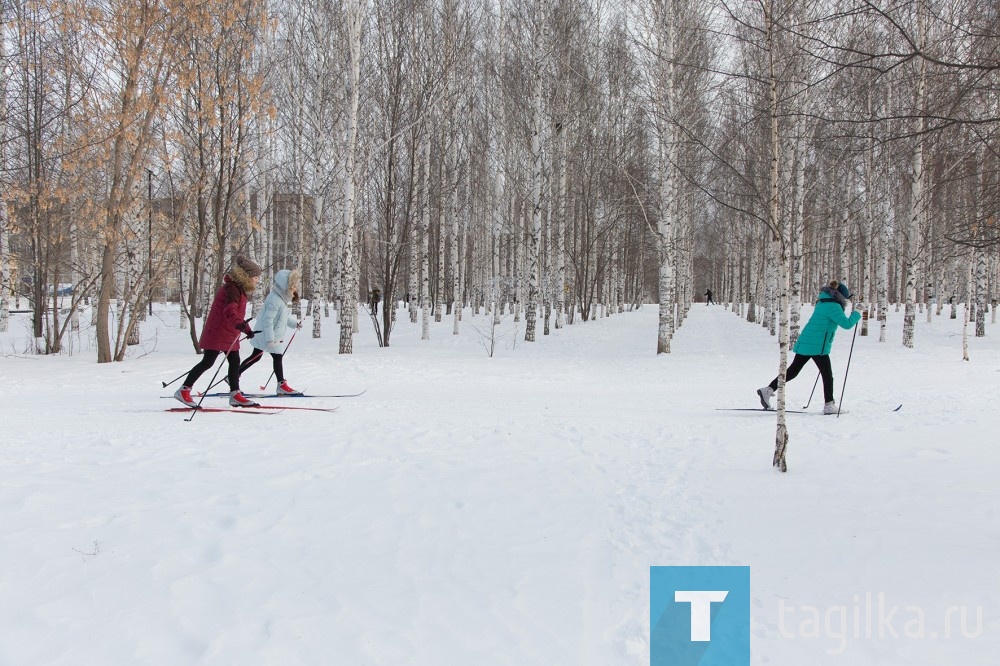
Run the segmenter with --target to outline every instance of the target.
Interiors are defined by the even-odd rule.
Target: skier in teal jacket
[[[795,356],[786,371],[786,383],[796,377],[809,360],[813,360],[819,369],[823,382],[825,404],[824,414],[833,414],[838,411],[834,399],[834,384],[831,364],[829,355],[837,328],[849,329],[855,326],[862,316],[857,310],[849,316],[845,315],[845,310],[852,295],[846,284],[834,280],[822,288],[811,317],[800,333],[793,350]],[[763,409],[771,409],[770,399],[777,390],[779,377],[776,377],[770,384],[757,390]]]

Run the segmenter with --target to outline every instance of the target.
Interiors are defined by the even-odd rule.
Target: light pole
[[[148,265],[148,303],[149,315],[152,316],[153,312],[153,279],[152,256],[152,170],[147,168],[148,196],[147,215],[148,237],[148,253],[147,257]]]

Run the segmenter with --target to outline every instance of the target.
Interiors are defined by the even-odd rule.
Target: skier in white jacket
[[[282,269],[275,274],[269,294],[265,299],[261,310],[255,319],[255,328],[261,330],[250,341],[255,349],[251,355],[243,361],[239,368],[240,374],[260,360],[265,351],[272,354],[274,373],[278,383],[277,395],[293,395],[301,393],[288,385],[283,372],[283,355],[286,348],[285,339],[288,330],[301,328],[302,323],[290,316],[289,301],[295,302],[299,300],[300,275],[298,270]]]

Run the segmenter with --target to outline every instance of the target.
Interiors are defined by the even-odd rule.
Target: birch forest
[[[375,326],[381,345],[390,346],[393,329],[447,318],[459,332],[463,313],[522,321],[525,341],[656,302],[660,321],[649,353],[669,353],[672,336],[707,289],[735,314],[768,328],[786,350],[798,332],[801,309],[830,278],[847,281],[884,343],[919,346],[918,317],[956,316],[956,305],[967,302],[975,335],[984,336],[986,316],[995,316],[1000,97],[1000,30],[997,4],[983,1],[579,0],[3,0],[0,46],[0,330],[7,330],[10,312],[30,312],[35,353],[72,353],[88,335],[99,362],[122,361],[154,303],[175,303],[196,350],[201,318],[236,253],[255,258],[268,276],[285,267],[302,270],[302,313],[313,336],[339,336],[339,351],[348,354],[359,326]],[[904,312],[903,336],[885,330],[889,308]],[[365,305],[374,288],[389,305],[371,317]]]

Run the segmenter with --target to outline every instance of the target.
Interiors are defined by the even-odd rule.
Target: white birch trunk
[[[949,299],[950,310],[949,319],[957,319],[957,296],[956,296],[959,283],[958,274],[959,276],[959,269],[956,262],[951,265],[951,276],[952,284],[949,292],[951,295]]]
[[[253,204],[254,199],[250,190],[249,179],[244,176],[245,182],[243,189],[244,194],[242,205],[244,218],[249,238],[250,255],[265,269],[258,286],[253,293],[250,298],[252,316],[255,317],[261,312],[263,301],[266,295],[265,281],[269,279],[269,271],[270,263],[265,261],[266,255],[266,248],[262,236],[261,225],[256,223]]]
[[[860,336],[869,336],[869,319],[867,315],[870,311],[871,275],[871,267],[874,254],[874,236],[876,227],[874,219],[874,202],[869,194],[866,203],[866,215],[864,225],[864,234],[862,250],[861,283],[855,287],[857,301],[854,308],[863,312],[860,329]],[[869,179],[869,190],[871,181]]]
[[[970,263],[971,277],[974,286],[969,289],[970,298],[967,302],[967,311],[974,302],[974,308],[969,314],[970,319],[974,317],[976,338],[985,336],[985,326],[988,268],[988,253],[979,248],[974,251]],[[988,201],[990,196],[987,171],[983,166],[985,161],[982,150],[977,150],[975,161],[978,166],[977,196],[975,198],[973,209],[973,220],[980,220],[982,213],[983,201]],[[975,239],[980,242],[983,240],[983,230],[977,226],[975,233]]]
[[[616,313],[625,313],[625,307],[626,273],[624,263],[624,249],[620,250],[621,255],[621,260],[618,266],[617,275],[617,302],[615,310]]]
[[[494,198],[489,209],[491,222],[491,242],[492,266],[489,278],[489,287],[490,311],[493,315],[493,324],[496,325],[500,323],[498,280],[501,271],[500,256],[501,222],[500,215],[496,213],[500,203],[503,199],[503,174],[498,172],[494,186]]]
[[[421,250],[420,259],[422,276],[420,283],[421,322],[421,340],[429,340],[430,308],[429,275],[430,211],[430,129],[428,128],[423,137],[422,142],[420,159],[422,168]]]
[[[451,293],[453,324],[453,335],[459,335],[460,314],[462,309],[460,297],[459,254],[460,219],[459,198],[459,191],[460,173],[456,141],[453,145],[453,158],[454,177],[452,189],[451,212],[451,239],[450,246],[452,294]]]
[[[560,138],[559,147],[558,204],[558,213],[555,217],[553,232],[556,269],[554,291],[555,289],[556,307],[555,329],[561,329],[564,324],[564,316],[566,305],[566,259],[565,255],[564,234],[567,227],[566,219],[567,211],[567,162],[566,155],[568,138],[567,137],[568,129],[564,120],[558,129]]]
[[[805,193],[805,161],[806,153],[805,149],[804,122],[800,121],[798,125],[798,135],[795,141],[794,176],[795,188],[795,197],[792,210],[791,250],[792,270],[791,278],[789,340],[790,345],[794,345],[799,335],[801,315],[803,278],[802,243],[805,228],[804,219]]]
[[[534,342],[536,338],[537,303],[539,292],[539,249],[541,238],[543,195],[543,103],[545,67],[545,51],[547,44],[548,0],[536,0],[534,59],[531,134],[532,169],[531,178],[531,197],[532,213],[526,260],[529,273],[528,296],[526,306],[526,324],[524,340],[528,342]]]
[[[963,355],[963,360],[970,361],[968,341],[968,329],[970,321],[970,310],[969,308],[973,294],[972,288],[973,274],[973,264],[974,258],[970,257],[967,268],[966,276],[965,303],[963,319],[962,347]]]
[[[10,306],[9,295],[13,290],[11,282],[10,257],[10,232],[8,224],[7,193],[3,175],[0,175],[0,332],[7,332],[9,328]],[[5,66],[5,36],[0,31],[0,109],[5,110],[0,113],[0,167],[7,168],[5,149],[7,143],[7,87],[7,70]]]
[[[522,287],[521,272],[519,264],[519,255],[518,251],[522,235],[522,230],[525,224],[523,208],[517,206],[517,211],[513,220],[515,228],[512,235],[511,260],[511,270],[510,277],[514,284],[514,302],[512,306],[514,317],[514,322],[521,322]],[[508,197],[511,195],[506,193]]]
[[[443,313],[445,308],[444,288],[445,274],[445,262],[446,256],[445,252],[446,236],[443,221],[439,216],[438,231],[437,266],[436,297],[433,309],[435,322],[441,322]]]
[[[323,237],[332,241],[321,243],[320,261],[323,267],[323,279],[320,287],[323,293],[323,318],[330,318],[330,303],[334,296],[335,263],[334,258],[336,253],[332,250],[337,245],[333,240],[336,234],[334,222],[342,212],[339,206],[334,202],[331,213],[325,217]]]
[[[541,268],[542,282],[543,336],[550,335],[552,294],[552,216],[552,183],[554,179],[551,170],[553,166],[550,157],[549,174],[546,184],[546,205],[543,235],[544,240],[543,259],[539,261],[545,265]]]
[[[765,301],[765,311],[766,315],[764,325],[768,330],[771,336],[777,336],[777,323],[778,313],[775,308],[779,290],[779,268],[781,248],[773,243],[769,246],[767,266],[767,278],[766,283],[767,295]],[[775,220],[779,219],[775,214]]]
[[[917,134],[912,158],[910,211],[906,234],[905,275],[905,304],[902,342],[904,347],[914,348],[916,309],[916,270],[920,254],[920,223],[924,201],[924,170],[923,166],[926,120],[922,115],[917,123]],[[926,96],[926,61],[921,59],[916,96],[916,107],[918,112],[924,108]],[[921,44],[925,41],[925,19],[918,7],[918,19]]]
[[[311,246],[310,277],[309,283],[312,291],[312,295],[309,304],[309,308],[312,319],[312,337],[317,339],[322,337],[322,312],[324,275],[323,274],[324,266],[323,259],[325,243],[320,243],[315,240],[324,226],[323,221],[325,216],[324,199],[317,193],[314,200],[314,218],[311,227],[314,231],[314,241]],[[305,284],[300,287],[304,290]]]
[[[911,184],[911,207],[907,232],[904,262],[905,287],[904,298],[905,304],[902,342],[904,347],[914,348],[917,290],[916,266],[919,259],[920,231],[920,210],[923,196],[923,137],[919,135],[912,159]]]
[[[987,265],[988,259],[988,253],[983,250],[977,250],[976,254],[975,275],[975,287],[974,298],[976,306],[975,313],[975,337],[984,337],[986,334],[985,326],[986,322],[987,281],[988,275]]]
[[[265,177],[263,195],[264,199],[261,205],[263,206],[262,216],[263,229],[261,230],[262,240],[264,247],[263,257],[266,266],[271,267],[272,271],[274,266],[274,212],[273,198],[274,188],[269,178]]]
[[[322,308],[321,310],[322,295],[320,289],[320,282],[317,280],[313,282],[313,289],[312,298],[310,299],[309,308],[312,319],[312,338],[321,338]]]
[[[674,139],[673,112],[674,75],[673,60],[674,23],[672,14],[673,3],[657,1],[653,4],[656,13],[655,38],[657,43],[655,87],[655,102],[657,114],[659,173],[659,214],[657,225],[656,247],[659,265],[658,286],[659,311],[658,318],[657,354],[670,353],[674,326],[674,281],[673,244],[675,203],[674,190],[674,168],[676,152],[676,143]]]
[[[303,293],[308,284],[311,282],[310,277],[306,272],[304,262],[306,255],[305,230],[307,226],[305,207],[305,195],[303,191],[305,187],[304,178],[300,172],[298,179],[299,194],[297,198],[298,203],[296,213],[297,228],[296,255],[298,259],[301,276]],[[291,314],[298,319],[302,319],[302,306],[300,300],[291,304]]]
[[[410,266],[407,295],[407,306],[409,310],[409,318],[411,323],[417,323],[418,319],[417,305],[418,301],[419,260],[420,236],[422,225],[416,225],[416,232],[412,234],[410,248]]]
[[[180,299],[181,305],[179,319],[179,326],[181,330],[187,330],[189,326],[189,314],[192,304],[185,301],[189,298],[191,283],[191,277],[192,271],[197,269],[191,266],[190,258],[193,254],[192,227],[193,222],[189,213],[185,212],[182,217],[181,223],[182,227],[182,241],[177,258],[179,265]],[[190,316],[195,316],[192,312]]]
[[[340,233],[330,234],[333,239],[331,251],[331,259],[330,300],[334,303],[335,324],[339,326],[342,320],[344,298],[343,283],[343,250],[342,245],[343,239]],[[337,219],[343,220],[346,210],[346,206],[342,200],[337,210]]]
[[[880,236],[878,246],[878,269],[876,290],[877,294],[877,315],[880,329],[879,338],[879,343],[885,343],[887,338],[888,291],[889,261],[889,227],[890,205],[886,197],[883,207],[883,213],[880,227]]]
[[[926,323],[932,323],[932,311],[931,294],[937,287],[933,282],[933,243],[928,243],[927,250],[922,253],[923,258],[921,276],[922,274],[922,287],[920,291],[921,294],[922,306],[926,308]],[[926,211],[922,217],[929,218],[929,224],[927,227],[927,238],[932,241],[934,237],[933,224],[933,218]]]
[[[11,236],[8,224],[7,203],[4,197],[3,185],[0,181],[0,333],[9,331],[10,307],[9,295],[13,290],[11,281],[10,256],[10,248]],[[2,136],[0,136],[0,146],[3,145]]]
[[[863,284],[858,286],[856,291],[861,301],[854,306],[869,313],[871,296],[871,269],[873,257],[877,246],[875,234],[878,227],[875,214],[876,178],[874,169],[875,159],[875,148],[874,137],[870,135],[865,158],[865,229],[863,270]],[[869,318],[863,315],[861,322],[860,333],[862,337],[869,336]],[[872,117],[872,99],[870,93],[867,99],[868,115]]]
[[[357,316],[356,295],[357,290],[353,282],[354,266],[355,189],[356,185],[355,163],[357,146],[359,101],[362,16],[363,6],[361,0],[347,0],[345,5],[348,30],[351,74],[350,85],[350,100],[348,110],[348,137],[344,167],[344,246],[342,267],[344,283],[344,294],[341,312],[341,325],[339,347],[339,354],[351,354],[353,350],[353,333]]]
[[[840,261],[840,265],[837,279],[844,282],[849,285],[855,285],[855,276],[850,274],[849,260],[850,256],[849,248],[851,247],[852,235],[852,228],[850,222],[850,212],[845,209],[840,220],[837,230],[837,242],[835,246],[835,250]],[[847,197],[847,192],[845,192],[845,200]]]
[[[76,222],[77,213],[75,210],[71,215],[71,219],[69,236],[70,250],[70,281],[73,285],[74,291],[74,298],[78,298],[77,290],[79,289],[80,277],[79,228]],[[72,310],[70,327],[72,333],[76,334],[80,332],[79,306]],[[2,213],[0,213],[0,225],[3,225]],[[2,201],[0,201],[0,208],[3,207]],[[152,256],[148,259],[152,262]]]
[[[141,293],[148,293],[143,288],[143,272],[140,257],[144,252],[139,246],[139,239],[146,235],[139,228],[143,226],[141,218],[142,209],[139,203],[139,182],[135,181],[133,188],[134,192],[129,217],[133,239],[124,241],[127,251],[126,296],[122,302],[122,310],[119,314],[119,326],[127,328],[131,319],[141,320],[145,319],[145,299]],[[141,342],[139,325],[137,323],[128,330],[126,345],[131,346],[137,345]]]
[[[935,274],[933,280],[933,286],[928,296],[928,308],[934,310],[934,316],[938,317],[942,314],[941,295],[946,291],[946,284],[939,265],[935,264],[934,267]]]
[[[784,378],[786,373],[789,347],[788,293],[790,278],[790,257],[787,228],[779,218],[779,140],[777,83],[775,69],[773,4],[768,0],[765,4],[765,20],[767,28],[767,45],[769,74],[770,149],[771,155],[769,217],[769,224],[777,252],[778,274],[777,281],[780,319],[779,334],[779,379],[777,395],[777,420],[773,466],[781,472],[787,472],[786,454],[789,437],[786,419],[785,405],[786,395]]]

